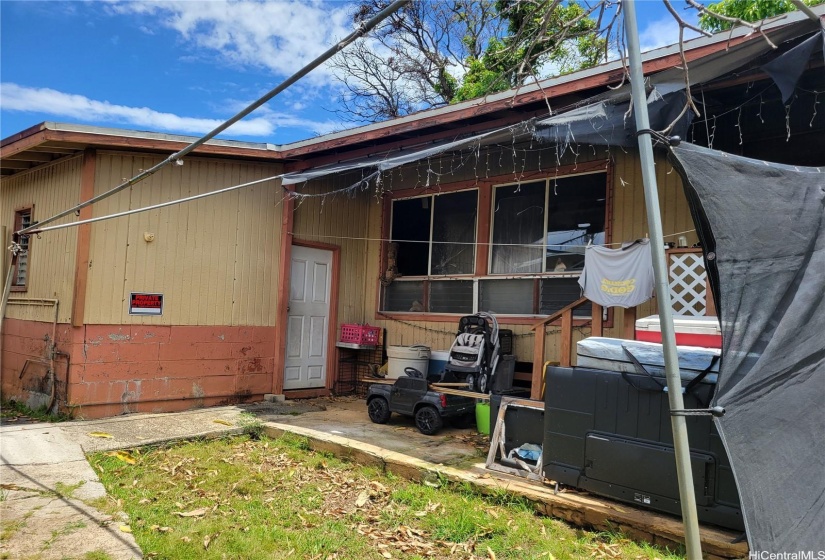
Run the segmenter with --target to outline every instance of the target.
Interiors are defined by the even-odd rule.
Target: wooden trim
[[[533,361],[531,385],[531,399],[539,399],[541,395],[543,371],[544,357],[546,345],[546,329],[543,327],[535,332],[533,354]]]
[[[375,296],[375,308],[376,312],[381,309],[382,297],[382,286],[380,280],[384,275],[387,269],[387,245],[390,233],[390,219],[392,207],[392,198],[389,196],[383,196],[381,203],[381,223],[379,249],[379,269],[378,273],[379,279]]]
[[[482,181],[470,180],[467,181],[459,181],[451,183],[441,184],[437,186],[425,187],[416,187],[391,191],[390,194],[393,201],[397,200],[423,197],[470,190],[477,189]]]
[[[637,312],[637,308],[634,307],[624,309],[623,316],[623,324],[622,328],[623,338],[629,340],[635,340],[635,327]]]
[[[592,302],[591,325],[591,336],[595,336],[599,337],[603,336],[604,325],[603,312],[603,308],[599,303]]]
[[[606,180],[610,180],[610,171],[612,167],[609,159],[599,159],[580,163],[568,164],[548,169],[526,171],[520,175],[519,181],[514,180],[512,173],[448,183],[441,183],[438,187],[398,189],[390,192],[391,200],[449,192],[486,187],[513,185],[530,181],[597,173],[607,173]],[[492,191],[490,191],[491,203],[492,205]]]
[[[718,311],[716,305],[715,299],[711,288],[710,281],[710,277],[706,269],[706,281],[705,285],[706,295],[706,303],[705,316],[718,316]]]
[[[605,213],[605,243],[610,244],[613,240],[613,231],[614,229],[613,222],[615,218],[614,211],[615,186],[614,181],[614,163],[608,159],[606,171],[606,190]]]
[[[475,276],[482,276],[488,273],[490,250],[490,242],[492,215],[492,185],[479,185],[479,193],[477,214],[475,272]]]
[[[283,199],[278,278],[279,279],[277,303],[277,310],[275,346],[275,361],[274,365],[272,389],[272,394],[282,394],[286,346],[286,335],[288,316],[287,311],[289,296],[289,277],[292,243],[291,237],[292,233],[294,216],[294,200],[289,194],[285,194]],[[290,185],[285,187],[289,191],[294,191],[294,185]]]
[[[330,292],[330,311],[328,325],[327,364],[326,389],[331,391],[337,379],[338,372],[337,363],[338,363],[336,342],[337,334],[340,281],[340,262],[341,246],[298,239],[293,237],[292,244],[296,246],[332,251],[332,272]],[[284,322],[285,330],[287,325]]]
[[[40,129],[42,124],[30,128],[6,139],[2,144],[2,148],[0,151],[0,158],[4,159],[11,156],[22,152],[26,150],[40,145],[47,141],[46,135],[46,131]],[[29,134],[30,131],[35,131],[31,134]]]
[[[386,312],[376,311],[374,319],[378,321],[396,320],[407,321],[449,323],[456,323],[460,317],[467,314],[414,313],[408,312]],[[496,317],[501,326],[510,325],[535,325],[540,316],[510,316],[502,314],[497,314]],[[591,318],[574,318],[573,325],[577,327],[585,326],[591,323]],[[561,321],[557,317],[554,321]]]
[[[76,243],[76,253],[72,308],[71,313],[71,325],[78,328],[84,324],[90,254],[91,224],[78,225]],[[84,202],[94,197],[96,166],[96,151],[92,149],[84,150],[81,171],[79,203]],[[92,217],[93,209],[91,205],[80,210],[79,220],[84,220]]]
[[[545,326],[563,317],[565,313],[569,311],[571,312],[576,308],[588,301],[586,297],[582,297],[577,300],[543,319],[543,320],[537,323],[533,324],[532,329],[536,330],[541,327]]]
[[[567,310],[563,313],[561,318],[562,320],[560,338],[561,336],[560,355],[559,359],[561,367],[570,367],[572,364],[571,354],[572,350],[573,316],[573,308]]]

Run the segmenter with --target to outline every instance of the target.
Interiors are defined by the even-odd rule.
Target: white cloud
[[[222,120],[182,116],[158,111],[145,107],[131,107],[90,99],[84,96],[66,93],[47,88],[33,88],[11,83],[1,83],[0,88],[0,104],[5,111],[38,112],[61,118],[70,118],[83,122],[101,124],[106,126],[121,125],[144,127],[150,130],[199,135],[210,131],[221,124]],[[314,121],[274,111],[263,106],[252,115],[230,127],[224,134],[231,136],[272,137],[278,128],[284,127],[305,129],[317,134],[323,134],[340,128],[338,123],[330,121]]]
[[[679,37],[679,23],[669,14],[659,19],[651,21],[641,30],[639,39],[642,52],[678,43]],[[686,12],[680,15],[690,24],[696,25],[698,19],[695,12]],[[685,40],[699,36],[696,32],[686,28],[684,35]]]
[[[152,23],[175,30],[188,46],[210,51],[225,63],[241,66],[263,67],[280,76],[290,75],[301,68],[351,31],[350,5],[342,2],[324,4],[318,1],[286,0],[275,2],[263,2],[251,0],[198,2],[163,0],[148,0],[144,2],[120,2],[109,4],[108,8],[116,13],[145,16],[157,20]],[[307,78],[316,83],[330,75],[320,68]]]

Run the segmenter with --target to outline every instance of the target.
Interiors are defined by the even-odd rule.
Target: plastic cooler
[[[439,378],[444,373],[447,362],[449,358],[449,351],[432,350],[430,354],[428,369],[428,376]]]
[[[677,315],[673,317],[677,345],[712,348],[722,348],[722,338],[718,318],[714,316],[681,316]],[[658,315],[637,319],[635,327],[636,340],[661,343],[662,339],[660,320]]]

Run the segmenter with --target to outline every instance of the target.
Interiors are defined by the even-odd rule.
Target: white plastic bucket
[[[422,345],[417,345],[413,346],[387,346],[388,364],[388,371],[387,378],[395,379],[406,375],[404,372],[405,368],[410,367],[417,369],[426,377],[428,370],[430,355],[430,348]]]

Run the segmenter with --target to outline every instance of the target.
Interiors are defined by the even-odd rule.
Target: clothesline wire
[[[407,321],[395,318],[389,312],[377,312],[381,320],[388,321],[404,325],[408,327],[432,333],[454,337],[456,334],[456,329],[448,330],[438,329]],[[526,338],[535,336],[534,330],[521,333],[513,333],[513,338]],[[591,333],[591,328],[587,325],[582,325],[572,328],[583,335],[586,335],[585,330]],[[546,331],[546,335],[556,334],[561,332],[561,328],[553,328]]]
[[[585,248],[589,245],[583,244],[572,245],[568,244],[549,244],[545,245],[531,244],[483,242],[432,241],[428,240],[402,240],[396,239],[331,235],[313,234],[296,234],[296,232],[288,232],[288,235],[297,236],[301,238],[308,237],[322,239],[328,239],[354,241],[411,243],[460,245],[479,246],[524,247],[538,249],[545,247],[576,248]],[[628,241],[622,241],[600,244],[592,243],[588,246],[600,246],[606,247],[615,246],[620,246]],[[663,235],[664,238],[670,238],[689,233],[695,232],[695,229],[687,230]]]

